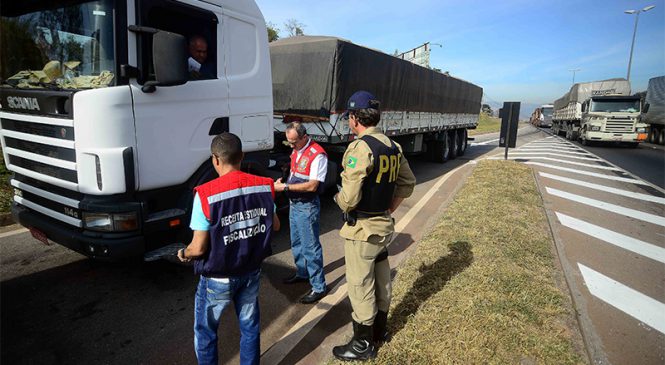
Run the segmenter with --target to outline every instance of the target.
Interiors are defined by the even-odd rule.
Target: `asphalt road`
[[[193,299],[197,281],[190,268],[163,261],[147,263],[102,263],[93,261],[57,245],[45,246],[34,239],[26,232],[0,234],[0,348],[0,364],[125,364],[134,363],[157,364],[195,364],[192,340],[193,312]],[[264,263],[260,298],[262,317],[262,351],[268,349],[311,310],[312,306],[299,304],[298,299],[309,289],[306,284],[287,286],[280,281],[294,270],[287,227],[276,235],[273,245],[274,255]],[[410,162],[418,181],[414,195],[405,201],[394,216],[398,222],[429,192],[441,176],[471,160],[495,151],[498,135],[477,136],[476,144],[469,147],[465,156],[443,164],[427,163],[411,157]],[[327,282],[332,287],[342,280],[344,271],[343,248],[338,233],[341,223],[339,212],[329,197],[322,199],[321,233]],[[417,242],[438,217],[442,205],[454,191],[450,185],[443,185],[405,227],[391,246],[391,256],[399,254]],[[284,363],[303,361],[307,354],[315,351],[330,332],[343,329],[350,321],[349,308],[341,308],[327,317],[326,333],[310,333],[305,342],[297,346]],[[237,322],[231,310],[225,313],[220,331],[220,363],[238,363],[238,337]],[[529,127],[521,131],[519,143],[542,137],[541,133]]]
[[[640,178],[649,182],[661,188],[665,188],[665,146],[646,143],[642,143],[636,148],[632,148],[625,146],[614,144],[587,146],[583,146],[578,142],[574,142],[574,144],[616,165]],[[542,130],[549,132],[548,128]]]

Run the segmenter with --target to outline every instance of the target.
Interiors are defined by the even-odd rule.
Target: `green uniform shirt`
[[[336,198],[336,203],[345,212],[353,211],[362,198],[362,186],[365,179],[371,172],[374,166],[373,154],[366,142],[359,139],[365,135],[370,135],[383,143],[387,146],[391,146],[390,140],[377,127],[370,127],[358,135],[358,139],[349,144],[343,158],[344,169],[341,175],[342,181],[342,188]],[[387,213],[386,215],[358,220],[355,226],[350,226],[345,223],[340,232],[341,237],[352,240],[366,241],[370,235],[386,236],[394,232],[393,218]],[[400,167],[398,173],[394,195],[395,197],[406,198],[412,194],[416,180],[405,157],[400,153]],[[395,143],[401,152],[401,146]]]

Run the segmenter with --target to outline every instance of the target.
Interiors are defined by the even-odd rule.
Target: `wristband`
[[[285,184],[283,192],[284,191],[286,194],[289,190],[289,188],[288,184]]]

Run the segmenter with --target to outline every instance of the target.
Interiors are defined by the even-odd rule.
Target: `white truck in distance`
[[[307,42],[326,51],[318,55],[327,59],[341,48],[346,54],[334,68],[320,67],[317,76],[287,66],[276,73],[284,77],[274,84],[265,21],[254,0],[92,0],[88,1],[38,0],[3,2],[0,11],[2,31],[13,36],[0,38],[0,136],[3,154],[15,192],[12,213],[16,221],[29,228],[37,239],[53,241],[92,258],[111,259],[139,256],[172,243],[188,242],[192,234],[188,227],[194,187],[217,176],[210,162],[209,144],[213,136],[228,130],[241,138],[245,153],[244,170],[276,178],[283,172],[273,169],[279,153],[272,151],[276,135],[283,138],[284,123],[290,119],[306,121],[310,132],[329,152],[340,152],[353,138],[343,120],[338,118],[348,97],[359,88],[373,91],[391,109],[385,110],[383,128],[401,140],[406,152],[426,153],[439,163],[465,152],[468,128],[475,128],[483,90],[477,86],[344,41],[325,39],[323,43]],[[208,41],[207,76],[194,79],[188,72],[187,38],[202,36]],[[401,85],[403,73],[363,80],[354,69],[370,75],[374,60],[386,68],[410,69],[410,77]],[[286,51],[284,60],[312,62],[312,53],[295,53],[287,41],[273,48]],[[307,77],[309,88],[302,94],[284,86],[298,75]],[[432,90],[423,90],[415,80],[432,79]],[[315,92],[334,99],[312,98]],[[335,78],[325,79],[335,71]],[[424,93],[427,97],[411,98]]]
[[[646,129],[647,125],[639,121],[640,109],[640,97],[631,96],[630,83],[624,79],[610,79],[601,81],[574,84],[568,93],[555,101],[552,123],[552,129],[555,134],[564,135],[570,140],[579,140],[585,145],[597,142],[622,142],[634,147],[646,139]]]

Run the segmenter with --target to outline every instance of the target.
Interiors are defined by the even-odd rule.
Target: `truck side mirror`
[[[133,25],[129,25],[128,30],[141,34],[152,35],[152,59],[154,68],[155,80],[145,82],[142,88],[143,92],[150,93],[155,91],[157,86],[173,86],[185,84],[189,78],[187,59],[188,57],[186,40],[184,36],[154,28]]]
[[[649,109],[650,105],[649,103],[646,103],[643,108],[642,113],[647,113]]]
[[[159,31],[153,35],[153,61],[156,81],[159,86],[172,86],[185,84],[189,79],[187,61],[188,55],[186,51],[187,45],[185,37],[179,34],[163,31]]]

